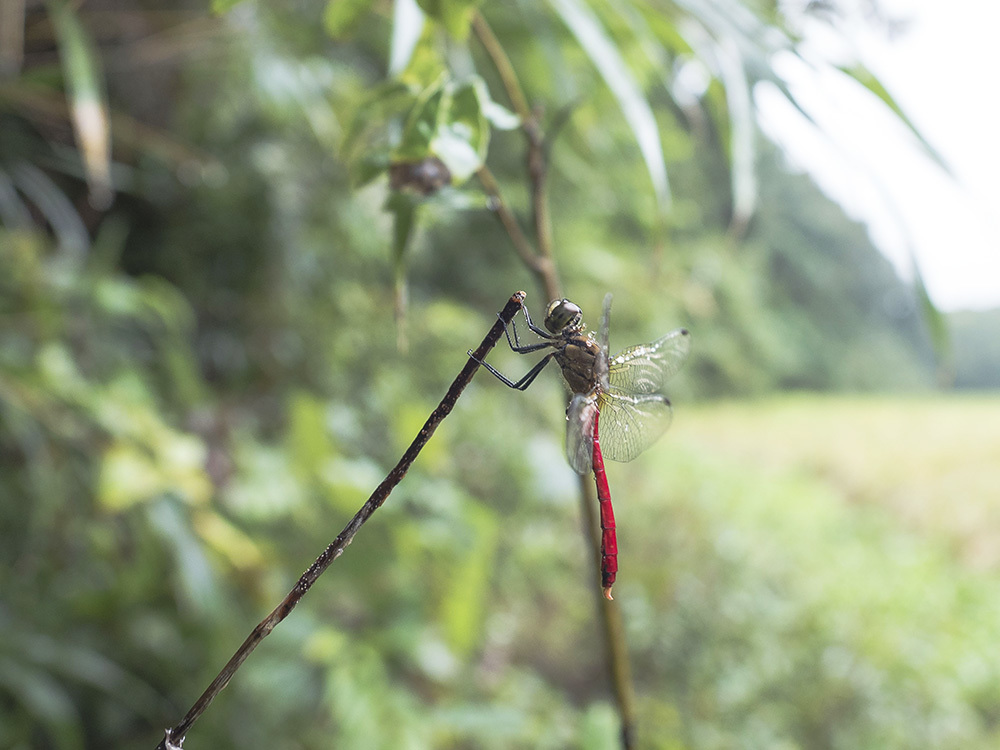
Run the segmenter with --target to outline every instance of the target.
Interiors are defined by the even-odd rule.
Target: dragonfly
[[[604,457],[621,462],[631,461],[661,437],[672,421],[672,406],[663,389],[665,383],[679,371],[690,350],[690,332],[682,327],[650,343],[629,347],[612,357],[608,355],[610,311],[612,296],[610,292],[604,299],[602,320],[598,333],[586,332],[581,307],[565,298],[552,301],[547,308],[543,329],[533,323],[527,306],[522,302],[521,307],[528,329],[543,340],[522,345],[514,322],[504,329],[512,351],[523,354],[552,349],[519,380],[512,380],[484,361],[479,362],[508,387],[523,391],[532,383],[551,360],[555,360],[572,395],[567,410],[566,452],[571,467],[582,476],[593,471],[599,503],[601,530],[601,565],[602,587],[605,597],[610,600],[618,569],[617,535],[611,496],[604,465]]]

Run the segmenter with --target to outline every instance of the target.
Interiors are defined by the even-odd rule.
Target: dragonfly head
[[[580,307],[566,298],[551,301],[547,309],[544,324],[547,330],[554,334],[581,329],[582,311]]]

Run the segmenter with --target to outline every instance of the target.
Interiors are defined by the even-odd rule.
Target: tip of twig
[[[612,586],[607,586],[609,587],[604,588],[603,592],[606,599],[613,602],[612,590]]]

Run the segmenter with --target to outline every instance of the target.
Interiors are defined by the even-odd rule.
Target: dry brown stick
[[[238,669],[260,642],[288,615],[318,578],[351,542],[360,528],[385,501],[393,489],[402,479],[441,421],[450,413],[459,397],[479,367],[479,363],[497,343],[505,328],[521,308],[526,293],[520,290],[512,296],[485,337],[451,385],[436,409],[431,414],[399,461],[334,541],[320,554],[278,606],[257,625],[225,666],[178,724],[165,732],[165,736],[157,746],[157,750],[179,750],[189,729],[228,683]]]

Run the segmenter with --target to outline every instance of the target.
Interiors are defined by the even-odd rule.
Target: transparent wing
[[[579,474],[586,474],[591,471],[593,455],[593,432],[594,420],[597,410],[597,401],[592,395],[576,394],[571,401],[567,411],[567,428],[566,447],[568,460],[572,468]]]
[[[604,298],[601,323],[597,338],[600,351],[595,362],[594,371],[597,382],[603,390],[607,390],[609,385],[609,353],[609,335],[610,311],[613,295],[608,292]]]
[[[610,391],[628,395],[656,394],[660,392],[665,382],[679,370],[690,350],[690,333],[685,329],[678,329],[651,343],[630,347],[617,354],[609,363],[609,377]]]
[[[644,451],[666,431],[672,420],[672,408],[668,399],[661,394],[645,394],[635,395],[618,391],[613,384],[611,390],[600,395],[598,402],[601,415],[601,440],[602,454],[605,458],[621,462],[631,461]],[[591,420],[591,443],[593,421]]]

